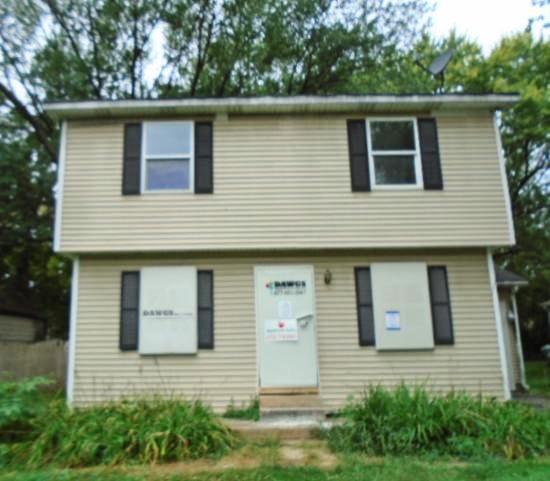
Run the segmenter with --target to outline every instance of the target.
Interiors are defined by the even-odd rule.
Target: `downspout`
[[[493,313],[496,324],[497,339],[503,385],[503,391],[504,399],[507,401],[511,399],[511,394],[507,364],[506,351],[504,339],[503,326],[500,310],[493,257],[491,250],[487,248],[487,265],[489,277],[491,294],[493,303]]]
[[[511,295],[513,312],[514,314],[514,320],[516,339],[516,344],[517,354],[519,359],[520,373],[520,385],[526,390],[530,390],[526,380],[525,368],[524,361],[522,345],[521,340],[521,335],[519,323],[519,319],[516,298],[516,293],[519,287],[515,286],[512,290]]]

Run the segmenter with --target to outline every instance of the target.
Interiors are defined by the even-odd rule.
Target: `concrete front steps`
[[[315,438],[320,428],[330,428],[331,422],[326,419],[326,411],[317,390],[293,389],[288,390],[280,389],[262,390],[260,394],[260,410],[261,418],[259,422],[235,420],[226,421],[230,427],[245,437],[255,439],[275,438],[281,440],[305,440]]]
[[[262,419],[266,419],[280,417],[306,417],[318,419],[320,422],[325,416],[325,411],[322,401],[317,392],[305,392],[291,390],[287,393],[269,393],[262,392],[260,395],[260,411]]]

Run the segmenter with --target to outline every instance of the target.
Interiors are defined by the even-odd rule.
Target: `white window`
[[[148,192],[161,191],[193,191],[193,126],[192,122],[176,121],[159,121],[157,122],[144,122],[144,127],[142,151],[142,191]]]
[[[382,118],[381,119],[367,119],[367,138],[369,157],[369,169],[373,188],[422,188],[422,174],[420,162],[419,144],[416,118],[396,118],[392,119]]]

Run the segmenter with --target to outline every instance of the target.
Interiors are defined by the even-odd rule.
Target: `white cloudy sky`
[[[550,7],[541,8],[532,6],[531,0],[435,0],[436,7],[432,17],[433,31],[437,36],[445,36],[454,27],[460,34],[466,34],[473,39],[478,40],[482,45],[485,53],[489,53],[501,37],[509,33],[523,30],[527,25],[529,19],[544,13],[548,22],[550,15]]]

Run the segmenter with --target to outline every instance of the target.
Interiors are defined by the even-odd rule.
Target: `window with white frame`
[[[422,187],[422,177],[416,119],[401,119],[367,119],[367,137],[370,169],[373,186],[378,187],[405,186]]]
[[[142,148],[142,161],[144,165],[142,170],[144,173],[142,191],[162,191],[169,190],[188,191],[192,190],[193,166],[193,122],[175,121],[144,122],[144,142]]]

